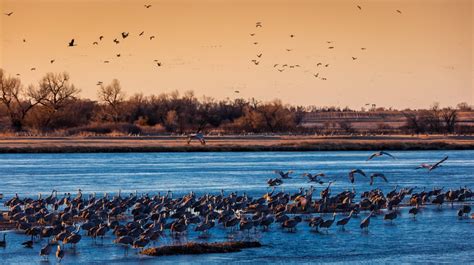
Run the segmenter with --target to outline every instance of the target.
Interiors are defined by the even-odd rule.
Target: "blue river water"
[[[354,188],[358,193],[377,187],[387,192],[395,187],[416,187],[415,191],[430,190],[434,187],[448,189],[466,186],[474,190],[474,151],[396,151],[390,152],[397,158],[379,157],[366,161],[371,152],[228,152],[184,153],[103,153],[81,154],[0,154],[0,191],[7,199],[17,193],[21,196],[37,197],[39,193],[47,197],[53,188],[62,193],[76,193],[79,188],[85,193],[108,194],[133,192],[155,194],[170,190],[179,195],[193,191],[198,194],[225,192],[245,192],[251,196],[260,196],[269,190],[265,181],[276,176],[272,170],[294,170],[293,177],[278,188],[289,192],[315,185],[317,197],[324,186],[309,183],[300,175],[305,172],[323,172],[327,175],[326,180],[333,180],[332,193]],[[144,257],[131,250],[125,258],[123,249],[112,243],[113,236],[109,234],[98,246],[85,236],[75,250],[68,249],[62,264],[124,264],[229,263],[339,263],[343,264],[366,263],[455,263],[468,264],[474,261],[474,219],[458,219],[456,213],[459,206],[444,205],[441,209],[425,207],[415,220],[408,213],[408,209],[401,209],[401,215],[392,223],[384,221],[382,215],[372,218],[369,232],[360,232],[359,223],[368,214],[363,212],[359,217],[353,218],[344,231],[334,226],[326,233],[312,233],[305,222],[300,223],[295,233],[283,232],[275,223],[268,232],[260,232],[251,236],[258,238],[265,247],[234,253],[192,256]],[[27,240],[26,236],[13,232],[7,232],[7,248],[0,248],[0,264],[56,264],[53,254],[47,262],[38,256],[41,243],[36,243],[33,250],[22,247],[20,243]],[[360,176],[352,186],[347,177],[348,170],[359,168],[369,173],[382,172],[388,177],[388,184],[378,179],[373,186],[369,186],[369,180]],[[414,170],[420,163],[434,163],[447,155],[449,159],[439,168],[429,173],[425,170]],[[227,234],[223,229],[214,228],[208,241],[223,241]],[[192,231],[186,240],[196,240]],[[164,238],[159,244],[170,243]]]

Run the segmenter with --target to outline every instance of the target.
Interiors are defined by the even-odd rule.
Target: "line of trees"
[[[219,100],[207,97],[198,100],[191,90],[181,95],[177,91],[166,94],[146,96],[138,94],[127,97],[118,80],[114,80],[109,84],[98,86],[98,101],[80,98],[80,90],[72,84],[68,73],[48,73],[35,85],[23,86],[19,78],[7,76],[4,70],[0,69],[0,132],[24,132],[41,133],[60,132],[64,134],[106,134],[116,132],[129,134],[152,133],[184,133],[215,130],[232,133],[247,133],[316,132],[322,129],[304,126],[305,115],[309,112],[347,112],[353,110],[332,107],[326,108],[295,106],[284,104],[279,100],[268,102],[261,102],[254,99],[246,100],[242,98]],[[406,118],[405,132],[414,133],[455,133],[458,119],[458,109],[470,107],[466,104],[455,109],[449,108],[440,108],[438,104],[427,110],[403,112]],[[331,129],[344,133],[358,133],[349,122],[340,122]]]

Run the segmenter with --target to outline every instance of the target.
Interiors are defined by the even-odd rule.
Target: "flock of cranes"
[[[276,178],[271,178],[266,181],[269,186],[279,186],[284,183],[283,179],[289,179],[293,178],[289,175],[293,173],[292,170],[285,172],[278,170],[273,171],[280,176]],[[317,183],[322,185],[326,182],[321,179],[329,176],[324,173],[320,172],[315,174],[309,173],[303,173],[302,176],[307,178],[309,182]],[[435,169],[441,167],[443,162],[444,162],[449,158],[446,155],[444,158],[434,164],[430,164],[424,163],[414,169],[419,169],[421,168],[426,169],[430,172]],[[349,181],[354,184],[356,175],[367,177],[369,176],[361,169],[352,169],[348,174]],[[387,178],[384,174],[379,172],[375,172],[370,175],[370,180],[369,185],[372,186],[378,177],[386,182],[388,182]],[[396,160],[396,157],[387,152],[383,151],[379,151],[374,153],[368,157],[367,161],[371,160],[377,157],[386,156]],[[329,181],[329,185],[335,181]]]
[[[440,209],[444,203],[461,204],[458,213],[459,218],[466,218],[472,212],[469,202],[474,195],[471,189],[464,187],[457,189],[434,188],[430,190],[419,190],[415,187],[395,188],[385,194],[379,187],[358,194],[353,187],[335,194],[331,189],[332,181],[320,191],[319,198],[315,193],[316,187],[301,188],[296,192],[277,191],[275,186],[263,195],[252,197],[246,194],[228,193],[198,195],[193,192],[177,197],[170,191],[163,195],[159,193],[155,195],[133,193],[123,196],[120,191],[113,197],[106,193],[102,197],[95,194],[84,195],[80,189],[75,196],[67,193],[61,196],[55,189],[45,198],[41,194],[36,198],[14,196],[4,203],[8,210],[1,217],[0,224],[8,224],[31,238],[21,244],[26,248],[32,248],[36,244],[42,244],[39,255],[47,260],[54,248],[59,263],[67,254],[66,248],[74,250],[84,237],[90,237],[95,244],[111,236],[115,244],[124,248],[124,254],[128,255],[128,248],[142,249],[157,242],[170,239],[177,242],[187,238],[191,229],[200,238],[210,238],[212,230],[218,229],[225,233],[231,240],[248,240],[258,231],[265,233],[273,231],[272,226],[277,226],[289,232],[296,232],[301,223],[305,223],[314,232],[328,231],[334,224],[344,230],[346,225],[355,217],[367,212],[359,225],[362,231],[369,230],[371,217],[382,215],[385,221],[392,222],[399,216],[402,207],[410,207],[408,212],[414,218],[430,205],[436,205]],[[311,174],[303,174],[312,182],[324,184],[321,179],[328,177],[325,173]],[[292,171],[273,171],[281,177],[274,180],[281,183],[292,178]],[[365,172],[359,169],[354,169],[348,173],[352,184],[355,175],[368,176]],[[425,168],[433,170],[448,159],[446,158]],[[0,242],[0,247],[7,247],[6,233],[3,233],[3,238]],[[371,158],[384,155],[395,158],[386,152],[376,152]],[[332,218],[325,218],[323,213],[332,213]],[[373,178],[385,176],[373,174]]]
[[[327,80],[327,77],[323,76],[324,73],[322,69],[329,67],[330,63],[317,62],[306,65],[305,72],[312,72],[312,76],[317,79],[322,80]],[[290,69],[304,67],[300,64],[278,63],[270,63],[280,73]],[[118,45],[123,41],[131,37],[130,33],[125,31],[120,33],[119,37],[111,37],[111,40]],[[251,59],[251,63],[256,66],[261,65],[262,60],[266,58],[262,51],[256,51],[256,58]],[[75,38],[71,38],[67,45],[67,46],[72,48],[81,45],[87,45],[82,43]],[[253,44],[258,48],[260,44],[258,40],[258,33],[254,32],[250,34]],[[100,35],[97,40],[93,41],[90,45],[97,46],[107,39],[104,35]],[[260,31],[265,29],[263,22],[259,21],[255,23],[256,30]],[[335,50],[336,47],[333,41],[326,41],[328,51],[329,50]],[[139,38],[145,37],[145,31],[139,30],[135,36]],[[155,58],[152,63],[157,67],[161,67],[163,64]],[[153,6],[150,4],[144,4],[144,9],[149,9]],[[293,47],[285,48],[286,52],[291,52],[295,49]],[[350,60],[353,61],[358,60],[359,56],[351,56]],[[295,34],[292,33],[288,35],[290,39],[297,38]],[[109,58],[106,60],[102,60],[104,64],[108,64],[112,62]],[[146,36],[150,41],[155,39],[155,35]],[[362,6],[357,5],[358,12],[362,12]],[[13,11],[4,14],[9,17],[13,15]],[[50,64],[56,63],[56,59],[50,59]],[[360,51],[366,51],[367,47],[361,47]],[[114,57],[120,58],[122,54],[118,53]],[[37,67],[31,67],[30,70],[33,71],[37,70]],[[401,10],[396,10],[397,14],[402,14]],[[240,90],[235,90],[234,93],[240,93]],[[25,44],[27,39],[22,39]]]

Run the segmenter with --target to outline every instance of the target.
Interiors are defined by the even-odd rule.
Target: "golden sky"
[[[455,105],[460,102],[474,103],[474,85],[473,25],[474,1],[468,0],[281,0],[164,0],[158,1],[118,0],[0,0],[0,66],[13,75],[18,73],[25,84],[35,84],[47,72],[66,71],[70,73],[73,83],[82,90],[81,96],[96,99],[97,81],[109,82],[114,78],[118,78],[129,96],[139,91],[147,95],[165,92],[193,90],[197,96],[207,95],[217,98],[254,97],[261,100],[281,99],[286,103],[324,106],[335,105],[359,108],[368,102],[387,107],[427,107],[434,102],[440,102],[442,106]],[[66,47],[71,38],[76,39],[77,47]],[[129,38],[122,39],[121,32],[130,32]],[[120,40],[119,45],[113,42],[114,37]],[[262,22],[262,27],[256,27],[256,22]],[[161,62],[162,66],[158,67],[154,60]],[[260,63],[256,66],[251,60],[256,60]],[[301,65],[292,69],[288,65]],[[11,16],[3,15],[14,11]],[[96,40],[100,45],[92,45]]]

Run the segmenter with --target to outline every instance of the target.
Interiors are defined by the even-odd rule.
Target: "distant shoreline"
[[[202,145],[195,141],[188,145],[184,137],[178,136],[154,136],[130,137],[0,137],[0,153],[107,153],[130,152],[245,152],[268,151],[358,151],[381,150],[474,150],[474,136],[408,136],[404,135],[392,136],[276,136],[253,135],[255,136],[210,136],[206,138],[208,144]]]

